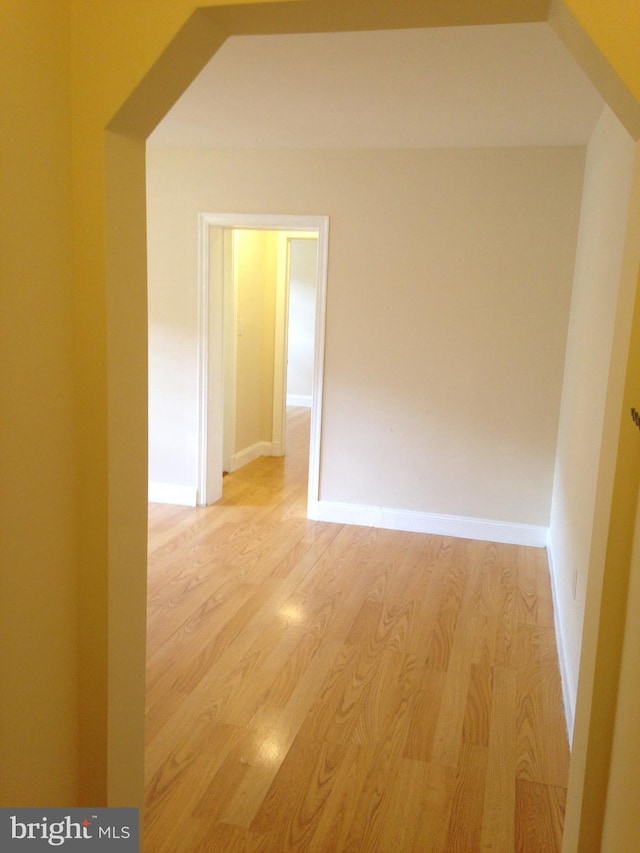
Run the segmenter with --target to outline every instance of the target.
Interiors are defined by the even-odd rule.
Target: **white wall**
[[[195,482],[195,358],[198,211],[330,215],[330,240],[320,498],[324,501],[502,521],[518,525],[548,526],[564,355],[585,149],[566,147],[473,150],[278,152],[148,149],[148,197],[150,277],[150,368],[154,409],[179,412],[180,426],[151,419],[150,460],[153,471],[169,447],[178,478]],[[173,291],[175,329],[166,326]],[[157,367],[175,359],[164,379]],[[178,340],[168,356],[163,342]]]
[[[315,323],[317,271],[317,239],[290,239],[289,272],[289,317],[287,355],[287,396],[292,402],[307,405],[303,401],[311,398],[313,387]]]
[[[628,303],[635,284],[633,277],[620,283],[635,148],[632,140],[607,106],[594,131],[588,147],[567,346],[550,526],[549,549],[553,574],[559,645],[568,719],[571,729],[574,714],[590,554],[600,553],[603,560],[605,542],[595,543],[594,527],[596,492],[599,479],[609,478],[612,488],[615,442],[611,442],[611,459],[601,461],[606,398],[609,387],[612,349],[617,311],[626,310],[630,322],[632,305]]]

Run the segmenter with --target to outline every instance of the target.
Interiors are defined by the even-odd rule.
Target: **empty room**
[[[151,850],[171,849],[189,828],[189,844],[234,849],[400,850],[561,849],[597,482],[601,475],[607,387],[620,300],[628,299],[634,281],[619,281],[636,149],[632,139],[547,23],[370,32],[229,38],[147,141],[150,420],[150,521],[147,729],[147,837]],[[260,224],[303,229],[321,221],[325,240],[319,251],[312,408],[287,408],[287,447],[274,440],[273,397],[279,371],[273,313],[277,313],[277,249],[258,241]],[[260,282],[248,300],[227,281],[250,265]],[[251,345],[258,363],[252,379],[240,368]],[[241,236],[254,233],[251,259],[242,261]],[[262,413],[251,415],[243,400],[261,401]],[[226,364],[235,358],[239,368],[230,381]],[[248,464],[222,464],[233,453]]]

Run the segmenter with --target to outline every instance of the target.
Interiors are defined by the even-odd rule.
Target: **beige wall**
[[[604,557],[606,529],[593,531],[598,480],[611,493],[616,450],[612,444],[607,458],[600,458],[616,319],[620,311],[625,319],[629,336],[635,275],[620,279],[627,224],[627,215],[635,155],[634,142],[607,106],[603,113],[588,146],[565,368],[550,530],[550,551],[553,568],[561,650],[564,654],[565,698],[571,725],[575,704],[588,573],[593,554],[592,572],[601,574]],[[623,386],[617,388],[619,409]]]
[[[148,275],[154,286],[148,288],[149,338],[149,415],[150,429],[149,480],[161,483],[169,483],[179,486],[195,486],[197,458],[198,420],[192,416],[198,405],[196,376],[191,366],[197,358],[197,339],[194,334],[193,317],[197,310],[196,293],[191,282],[186,281],[179,256],[172,253],[148,252]],[[160,243],[171,244],[176,238],[176,231],[167,220],[159,219],[155,224],[154,239]]]
[[[153,268],[175,268],[181,283],[179,297],[189,307],[193,337],[196,323],[197,211],[330,215],[330,244],[321,483],[321,499],[537,525],[548,525],[563,362],[577,228],[584,152],[575,148],[368,152],[223,152],[148,148],[149,250]],[[150,277],[151,307],[155,281]]]
[[[150,233],[148,310],[149,316],[149,475],[154,500],[195,502],[198,448],[198,386],[194,367],[198,358],[196,281],[187,282],[180,252],[156,251],[154,247],[174,244],[175,232],[169,219],[160,221],[158,229]],[[228,422],[234,425],[234,434],[230,441],[230,454],[239,454],[260,442],[271,442],[273,411],[273,385],[277,232],[237,229],[232,232],[233,247],[228,260],[234,272],[238,327],[235,331],[236,387],[231,399],[236,408]],[[156,222],[151,205],[150,220]]]
[[[311,397],[313,389],[317,269],[318,243],[317,239],[290,239],[289,306],[288,316],[287,373],[287,394]]]

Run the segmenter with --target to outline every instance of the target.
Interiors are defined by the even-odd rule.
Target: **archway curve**
[[[108,315],[109,447],[108,611],[109,643],[104,689],[108,710],[105,764],[108,772],[107,793],[108,803],[142,804],[143,789],[144,647],[146,516],[146,442],[146,317],[145,194],[144,186],[145,139],[199,71],[230,35],[317,32],[549,21],[636,140],[640,134],[640,107],[561,0],[529,0],[515,5],[511,0],[495,0],[481,4],[470,0],[452,5],[445,0],[417,5],[413,0],[384,0],[373,5],[369,0],[287,0],[280,2],[197,8],[109,124],[105,138],[106,224],[106,286]],[[590,802],[583,801],[582,784],[590,766],[588,730],[581,744],[579,789],[573,819],[581,825],[587,815],[598,823],[598,796],[606,786],[606,769],[599,790],[590,791]],[[622,638],[604,638],[615,646]],[[592,695],[592,683],[585,690]]]

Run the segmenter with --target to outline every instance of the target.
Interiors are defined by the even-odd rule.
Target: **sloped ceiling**
[[[604,102],[547,23],[536,23],[368,32],[233,37],[228,39],[151,135],[148,144],[224,148],[402,148],[586,144]]]

